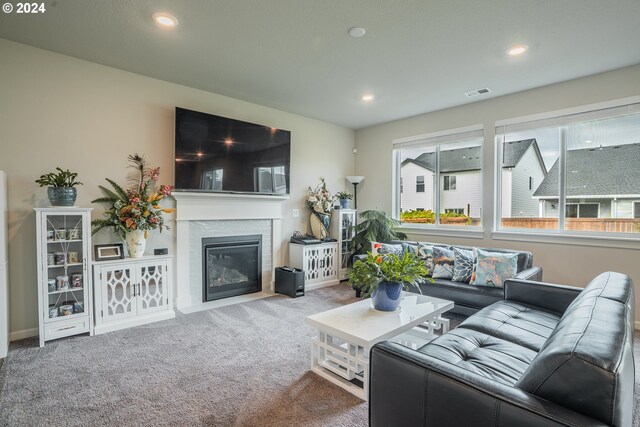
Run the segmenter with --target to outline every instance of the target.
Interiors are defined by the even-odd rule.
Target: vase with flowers
[[[316,239],[324,239],[329,237],[329,228],[334,199],[327,189],[326,183],[324,177],[319,177],[320,183],[314,188],[309,187],[306,202],[311,211],[310,220],[312,233]]]
[[[127,243],[128,252],[130,257],[135,258],[143,256],[149,231],[157,229],[161,232],[165,229],[169,229],[164,220],[163,213],[172,213],[174,209],[161,207],[160,202],[171,193],[173,187],[169,185],[157,185],[160,167],[148,168],[144,157],[137,154],[128,156],[130,166],[134,171],[129,177],[129,186],[125,189],[112,180],[106,179],[114,190],[99,186],[105,197],[95,199],[91,203],[105,203],[108,207],[104,214],[104,218],[92,220],[93,234],[104,228],[110,228]]]

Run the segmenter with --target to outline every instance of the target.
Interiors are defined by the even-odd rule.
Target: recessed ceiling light
[[[361,99],[366,102],[369,102],[373,100],[374,99],[374,95],[370,94],[364,94]]]
[[[165,28],[172,28],[178,25],[178,20],[173,16],[167,13],[161,12],[157,12],[152,15],[155,22],[159,25]]]
[[[585,140],[585,143],[589,144],[592,143],[592,140]]]
[[[360,27],[353,27],[348,30],[348,34],[352,37],[357,38],[361,37],[365,35],[366,31],[364,28]]]
[[[524,53],[528,50],[528,46],[524,45],[516,45],[507,50],[507,54],[511,56],[516,56],[520,55]]]

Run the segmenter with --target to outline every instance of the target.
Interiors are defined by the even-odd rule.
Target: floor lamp
[[[357,185],[364,180],[365,176],[346,176],[346,178],[352,185],[353,183],[354,191],[354,209],[357,209]]]

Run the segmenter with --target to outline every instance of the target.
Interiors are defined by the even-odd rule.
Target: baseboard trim
[[[332,280],[330,280],[325,282],[317,283],[318,284],[305,285],[305,291],[313,290],[331,286],[334,286],[340,284],[340,281],[336,279]]]
[[[39,335],[39,328],[29,328],[31,329],[26,329],[24,330],[11,332],[9,337],[11,341],[15,341],[27,338],[34,337]]]

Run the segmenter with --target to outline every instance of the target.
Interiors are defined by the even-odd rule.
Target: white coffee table
[[[351,304],[309,316],[305,321],[318,330],[318,335],[311,340],[311,370],[364,400],[368,400],[369,372],[369,351],[375,343],[386,340],[392,340],[415,349],[427,343],[437,336],[433,332],[441,327],[444,334],[449,328],[449,321],[440,315],[454,307],[453,302],[404,291],[399,310],[392,312],[384,312],[373,309],[371,300],[367,299]]]

